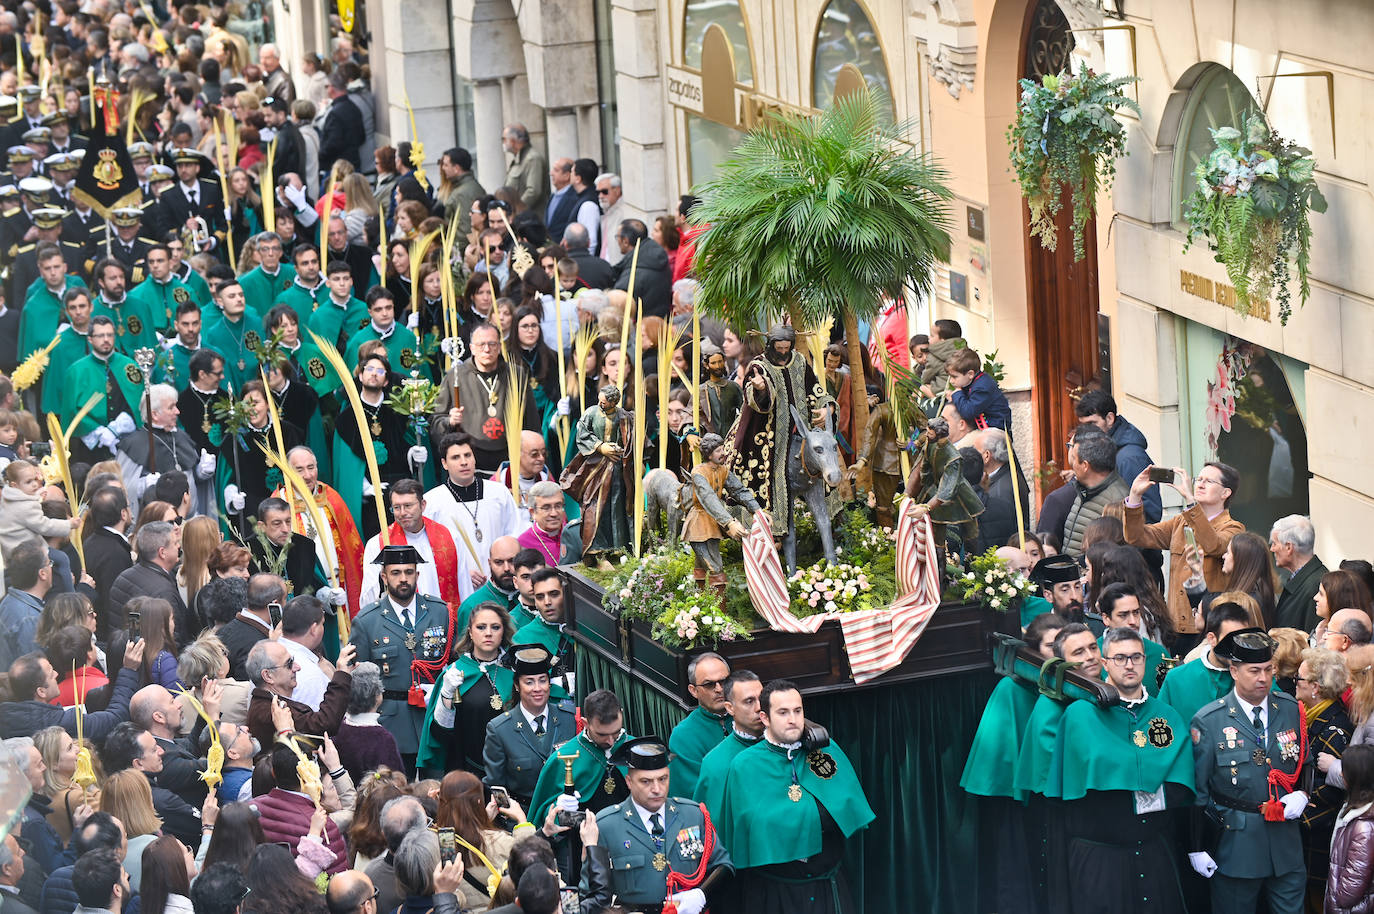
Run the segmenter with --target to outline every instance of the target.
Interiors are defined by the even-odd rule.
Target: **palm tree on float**
[[[706,311],[736,327],[750,327],[785,311],[799,331],[833,315],[842,324],[846,336],[856,439],[866,432],[868,411],[858,323],[875,320],[884,298],[905,288],[928,297],[936,264],[948,260],[950,247],[947,175],[932,159],[906,144],[901,138],[913,130],[915,122],[891,123],[887,98],[865,89],[840,98],[818,115],[775,114],[748,134],[714,178],[696,190],[702,201],[693,212],[693,222],[710,226],[697,241],[695,268],[700,284],[697,300]]]

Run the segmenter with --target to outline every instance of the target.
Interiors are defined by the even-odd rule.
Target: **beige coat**
[[[43,515],[41,498],[37,495],[30,495],[11,485],[5,485],[0,491],[0,550],[7,561],[14,546],[25,539],[33,537],[43,538],[69,535],[71,528],[68,520],[47,518]]]
[[[1170,554],[1169,575],[1166,596],[1168,608],[1175,630],[1181,633],[1196,633],[1198,629],[1193,620],[1193,610],[1184,586],[1191,573],[1184,555],[1186,544],[1184,528],[1191,528],[1198,546],[1202,552],[1203,576],[1208,591],[1219,592],[1227,589],[1228,577],[1222,570],[1222,560],[1231,538],[1246,529],[1242,523],[1233,519],[1225,509],[1210,522],[1200,507],[1194,504],[1182,513],[1153,524],[1144,524],[1143,506],[1125,506],[1124,538],[1128,544],[1142,548],[1168,549]]]

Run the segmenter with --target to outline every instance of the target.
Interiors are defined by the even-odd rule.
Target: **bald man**
[[[1370,615],[1362,610],[1353,608],[1339,609],[1332,615],[1322,636],[1321,645],[1346,655],[1353,648],[1370,644],[1373,625]]]
[[[457,631],[466,632],[467,622],[473,609],[484,602],[495,602],[511,612],[518,606],[520,597],[514,578],[514,559],[521,546],[515,536],[504,535],[493,541],[488,556],[488,577],[485,583],[474,591],[461,605],[457,621]]]
[[[1010,571],[1028,576],[1034,564],[1027,553],[1021,549],[1009,546],[998,547],[995,553],[995,557],[1006,563]]]
[[[330,878],[326,895],[326,903],[330,914],[377,914],[377,896],[371,879],[361,871],[350,869],[336,874]]]
[[[207,787],[200,777],[206,769],[206,760],[194,749],[205,721],[198,719],[189,737],[180,737],[183,721],[183,708],[168,689],[158,684],[151,684],[136,692],[130,702],[130,720],[150,733],[163,751],[163,769],[156,777],[157,785],[175,793],[195,809],[199,809],[205,800]],[[212,717],[217,717],[220,710],[221,687],[216,683],[211,683],[204,692],[202,704]],[[174,664],[167,675],[175,682],[176,672]],[[154,661],[153,675],[159,675],[158,663]]]
[[[521,451],[519,467],[520,477],[519,481],[521,494],[517,508],[521,522],[516,529],[525,530],[533,521],[530,511],[529,491],[537,483],[543,481],[557,481],[557,476],[547,466],[547,443],[545,438],[537,432],[524,430],[521,437]],[[492,481],[510,491],[511,468],[508,460],[493,473]],[[570,519],[578,517],[580,510],[574,500],[566,497],[564,501]]]

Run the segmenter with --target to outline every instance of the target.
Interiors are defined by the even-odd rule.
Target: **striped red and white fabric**
[[[756,512],[755,523],[742,544],[747,586],[756,609],[775,631],[813,633],[829,618],[839,620],[854,681],[860,685],[899,665],[919,638],[940,603],[938,563],[929,516],[916,517],[914,500],[905,500],[898,526],[896,562],[899,598],[887,609],[850,613],[825,613],[799,619],[791,612],[786,577],[774,542],[770,523],[766,513]]]

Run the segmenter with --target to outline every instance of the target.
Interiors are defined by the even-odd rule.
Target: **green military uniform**
[[[720,817],[716,824],[740,875],[740,910],[843,911],[837,877],[846,840],[875,819],[850,760],[836,744],[812,751],[785,748],[765,739],[737,754],[728,772]]]
[[[1229,669],[1212,667],[1209,656],[1205,655],[1169,671],[1159,691],[1158,698],[1176,709],[1188,721],[1201,709],[1230,692],[1234,685]]]
[[[1181,914],[1186,910],[1177,870],[1175,837],[1181,816],[1187,814],[1193,804],[1193,756],[1184,718],[1175,709],[1144,692],[1141,700],[1104,709],[1089,701],[1075,701],[1064,710],[1045,795],[1062,800],[1052,810],[1065,839],[1063,898],[1050,897],[1050,910],[1076,910],[1088,898],[1092,910],[1146,914]]]
[[[314,312],[306,317],[306,325],[308,329],[342,352],[347,351],[348,342],[352,336],[370,323],[370,317],[365,303],[355,297],[351,297],[343,306],[334,302],[331,295],[326,295]],[[301,335],[309,340],[308,333]]]
[[[72,367],[89,353],[89,325],[86,333],[82,333],[69,326],[62,330],[59,341],[50,354],[49,363],[41,378],[42,392],[40,407],[44,413],[60,413],[66,386],[65,378]]]
[[[630,799],[601,810],[596,816],[599,835],[595,854],[606,857],[609,884],[607,896],[594,899],[604,905],[609,903],[611,894],[623,909],[659,909],[669,897],[691,889],[701,889],[713,872],[721,868],[734,872],[728,853],[698,804],[681,796],[669,795],[658,810],[643,809]],[[657,774],[669,766],[667,747],[656,737],[647,737],[625,744],[615,757],[634,769]],[[583,869],[583,898],[592,892],[587,869]]]
[[[732,717],[728,714],[714,714],[699,705],[671,731],[669,739],[669,747],[674,755],[670,763],[670,786],[675,793],[685,796],[694,795],[703,760],[708,752],[723,741],[732,730]]]
[[[250,380],[260,380],[259,363],[253,351],[254,347],[261,344],[262,336],[257,323],[249,320],[246,312],[237,322],[224,317],[202,333],[202,345],[217,352],[225,358],[224,371],[224,382],[238,396],[246,382]]]
[[[33,281],[25,292],[19,323],[19,343],[17,359],[21,362],[30,354],[48,345],[56,335],[62,319],[62,309],[61,296],[53,294],[47,287],[43,279],[39,277]],[[84,287],[84,283],[77,277],[69,274],[64,277],[64,290],[76,287]]]
[[[122,302],[115,304],[106,301],[101,294],[93,299],[92,315],[109,317],[115,326],[117,351],[129,356],[139,348],[155,348],[158,344],[158,337],[154,328],[154,320],[145,303],[126,295]]]
[[[114,419],[122,409],[110,412],[111,395],[117,391],[128,407],[127,411],[138,428],[142,426],[142,417],[137,407],[143,391],[143,374],[133,359],[113,351],[106,362],[91,354],[81,359],[67,371],[60,415],[65,429],[94,392],[105,392],[106,396],[98,402],[76,427],[72,437],[79,438]]]
[[[1233,690],[1200,710],[1191,721],[1197,802],[1209,819],[1221,821],[1220,834],[1215,846],[1192,848],[1210,853],[1218,868],[1210,881],[1213,914],[1254,912],[1261,889],[1267,892],[1271,914],[1297,914],[1302,911],[1306,877],[1299,820],[1269,822],[1256,806],[1270,798],[1269,775],[1272,769],[1290,775],[1297,772],[1299,752],[1306,728],[1297,701],[1286,693],[1270,691],[1264,703],[1267,716],[1261,733]],[[1238,662],[1258,662],[1243,658],[1238,647],[1232,655]],[[1304,762],[1311,766],[1310,752]]]
[[[155,329],[165,332],[174,324],[177,308],[181,305],[195,300],[191,287],[172,275],[165,282],[161,282],[150,276],[141,283],[129,290],[127,297],[142,305],[145,312],[150,316]]]
[[[576,729],[575,707],[570,699],[555,702],[552,698],[545,708],[544,734],[539,736],[520,705],[500,714],[488,724],[483,752],[486,774],[484,781],[488,786],[503,786],[528,810],[543,768],[553,759],[554,750],[562,743],[572,739]]]
[[[303,285],[297,275],[288,287],[276,295],[273,304],[284,304],[290,307],[296,315],[299,323],[303,326],[318,307],[323,305],[330,297],[329,288],[322,275],[318,280],[318,284],[313,290]]]
[[[534,618],[523,606],[519,598],[519,591],[513,590],[507,594],[496,587],[490,577],[484,584],[463,600],[459,608],[456,626],[458,631],[465,631],[473,610],[482,603],[491,602],[501,606],[511,615],[514,630],[519,631]],[[517,619],[517,609],[520,615]]]
[[[431,690],[422,727],[417,768],[447,771],[463,768],[475,773],[486,773],[482,756],[487,726],[514,694],[514,672],[497,661],[479,662],[469,653],[459,657],[449,665],[462,671],[464,678],[458,692],[461,700],[455,703],[455,718],[452,726],[447,727],[435,723],[435,713],[440,703],[440,689],[438,685]],[[442,673],[435,682],[442,682]]]
[[[379,723],[393,735],[403,757],[413,757],[419,749],[420,730],[425,714],[425,706],[409,704],[409,692],[412,686],[427,680],[412,673],[412,662],[418,660],[434,663],[446,659],[448,651],[449,612],[445,604],[437,598],[416,594],[413,606],[414,616],[408,625],[388,595],[362,610],[354,620],[349,641],[356,646],[358,662],[371,661],[380,667],[384,692]],[[408,546],[385,548],[375,563],[394,562],[388,557],[391,550],[416,551]]]
[[[354,333],[347,342],[345,353],[345,361],[351,368],[356,367],[361,346],[368,342],[382,340],[384,344],[388,359],[394,371],[407,377],[413,371],[418,371],[420,377],[428,379],[429,375],[428,363],[419,354],[418,343],[413,333],[400,323],[394,323],[384,337],[369,320],[368,324]]]
[[[707,753],[701,763],[693,798],[704,804],[713,819],[720,817],[725,787],[725,781],[730,765],[737,755],[758,742],[758,738],[742,735],[739,730],[732,728],[731,733]]]
[[[625,783],[626,766],[611,763],[611,756],[633,738],[623,732],[608,752],[594,745],[585,730],[574,738],[557,747],[556,752],[550,755],[540,771],[528,810],[530,821],[543,823],[549,808],[562,792],[565,784],[565,764],[557,757],[560,752],[563,756],[577,755],[572,765],[574,788],[579,794],[582,806],[593,813],[626,799],[629,791]]]
[[[239,277],[239,282],[243,290],[247,308],[261,320],[265,318],[279,296],[292,286],[296,276],[295,267],[281,262],[275,275],[268,275],[260,265]]]

